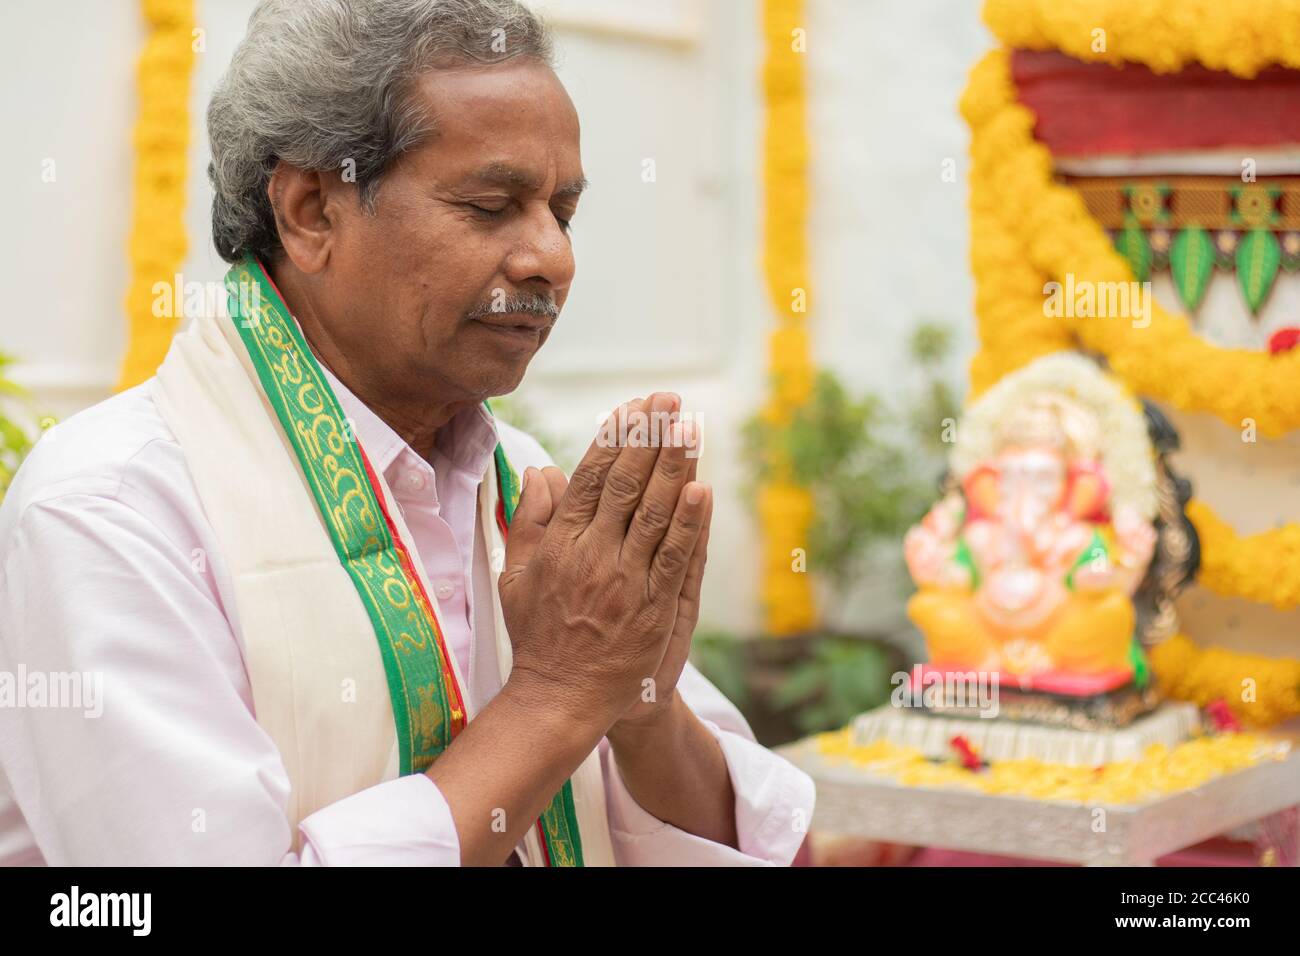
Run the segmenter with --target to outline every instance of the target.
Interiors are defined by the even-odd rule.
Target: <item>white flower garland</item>
[[[950,465],[955,476],[962,480],[979,464],[997,455],[999,425],[1008,414],[1036,393],[1052,391],[1078,401],[1096,413],[1104,440],[1102,464],[1111,487],[1112,507],[1130,506],[1146,519],[1154,519],[1158,509],[1154,455],[1141,407],[1116,380],[1083,355],[1071,352],[1059,352],[1043,356],[1004,377],[968,407],[957,429],[957,439],[950,455]]]

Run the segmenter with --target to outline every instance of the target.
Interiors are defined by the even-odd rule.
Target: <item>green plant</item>
[[[909,422],[923,449],[939,460],[946,456],[950,431],[947,423],[955,423],[960,411],[960,403],[954,390],[944,375],[943,363],[951,352],[953,335],[951,327],[931,322],[923,322],[913,331],[907,347],[912,360],[922,373],[923,381],[921,392],[911,404]]]
[[[822,370],[816,378],[810,402],[795,411],[787,424],[775,428],[757,414],[742,427],[742,452],[754,485],[772,478],[776,461],[790,461],[792,479],[813,492],[816,514],[808,542],[809,571],[822,575],[836,589],[847,587],[860,567],[860,561],[874,541],[901,534],[917,514],[918,490],[903,450],[883,436],[884,407],[880,400],[871,394],[855,400],[832,372]]]
[[[699,631],[693,636],[691,659],[700,672],[707,678],[734,704],[743,711],[750,707],[752,696],[747,671],[747,660],[744,642],[732,634],[720,631]]]
[[[14,357],[0,351],[0,500],[4,496],[20,464],[34,443],[31,433],[14,419],[10,414],[19,414],[34,421],[36,416],[31,411],[31,397],[28,391],[9,378],[8,369],[15,361]]]
[[[841,727],[859,713],[884,703],[891,691],[890,676],[902,665],[900,652],[889,645],[862,637],[822,633],[777,640],[743,639],[729,633],[713,631],[696,633],[691,658],[698,670],[741,710],[760,742],[767,746],[777,746],[810,734]]]
[[[792,667],[772,694],[772,703],[779,709],[790,711],[796,725],[803,734],[817,733],[842,727],[859,714],[883,704],[888,700],[891,688],[890,677],[896,664],[890,651],[878,643],[855,637],[826,637],[816,643],[811,656]]]
[[[942,368],[953,344],[950,328],[934,323],[920,323],[908,340],[908,354],[917,374],[890,403],[873,394],[853,395],[833,373],[823,370],[816,377],[809,402],[778,427],[757,413],[742,426],[742,452],[751,500],[758,485],[773,478],[791,478],[813,493],[815,516],[808,543],[808,571],[819,575],[840,598],[854,584],[880,544],[886,544],[901,566],[901,537],[935,500],[935,478],[942,469],[951,433],[946,424],[958,416],[959,404]],[[887,701],[892,688],[890,677],[902,662],[899,650],[866,637],[815,632],[779,640],[744,640],[718,633],[696,635],[693,656],[696,666],[744,711],[756,733],[770,745],[843,726],[855,716]]]
[[[753,492],[757,485],[776,476],[777,462],[790,462],[789,478],[812,491],[816,511],[808,548],[808,568],[840,594],[853,583],[877,542],[896,542],[934,501],[934,480],[944,448],[943,422],[957,415],[958,404],[954,393],[942,376],[942,362],[950,351],[952,334],[946,326],[922,322],[908,341],[909,355],[923,377],[919,396],[906,398],[900,409],[869,393],[854,397],[831,371],[818,372],[809,402],[794,412],[786,424],[774,427],[759,413],[742,425],[742,453]]]

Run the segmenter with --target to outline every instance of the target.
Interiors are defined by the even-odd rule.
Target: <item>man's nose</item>
[[[521,287],[529,283],[543,282],[555,290],[565,290],[572,281],[576,269],[570,238],[547,203],[529,203],[520,221],[520,229],[515,247],[508,258],[506,266],[507,278]]]

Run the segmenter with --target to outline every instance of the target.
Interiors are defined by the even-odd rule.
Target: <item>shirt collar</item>
[[[429,465],[399,434],[344,385],[328,367],[320,363],[321,368],[351,426],[351,433],[360,443],[375,469],[383,473],[391,485],[399,474],[417,461]],[[436,440],[434,456],[439,456],[453,468],[466,470],[478,478],[482,477],[499,440],[494,419],[484,406],[480,404],[457,413],[440,429]]]

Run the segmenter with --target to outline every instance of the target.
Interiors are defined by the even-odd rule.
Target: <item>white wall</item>
[[[765,341],[772,319],[759,271],[759,42],[756,0],[679,0],[653,5],[631,0],[551,0],[542,3],[558,25],[561,71],[583,120],[584,162],[593,185],[576,225],[579,277],[563,319],[518,395],[537,419],[577,450],[586,446],[598,416],[623,399],[657,388],[677,389],[702,418],[707,440],[701,475],[715,484],[718,502],[705,607],[707,622],[747,630],[756,624],[757,543],[750,516],[738,496],[735,429],[763,397]],[[909,327],[921,317],[950,320],[964,336],[952,373],[963,380],[972,334],[965,209],[966,133],[955,108],[967,69],[989,44],[973,3],[811,0],[808,27],[815,163],[812,309],[818,357],[854,384],[889,396],[908,384],[902,345]],[[144,31],[136,3],[125,0],[50,0],[9,9],[1,101],[9,137],[0,159],[8,199],[0,252],[10,301],[0,322],[0,346],[25,360],[18,377],[35,387],[45,408],[64,415],[109,393],[125,344],[123,315],[131,160],[130,133],[135,113],[134,63]],[[225,270],[209,241],[205,103],[244,28],[253,0],[198,0],[207,49],[198,58],[192,96],[186,280],[217,281]],[[901,619],[896,593],[865,586],[851,615],[861,624],[896,625]],[[944,158],[956,159],[959,181],[945,184],[939,174]],[[55,183],[41,183],[41,161],[49,156],[57,162]],[[649,185],[640,178],[645,158],[655,159],[657,180]]]
[[[125,245],[130,203],[131,156],[129,138],[134,108],[133,61],[143,32],[131,4],[51,0],[42,4],[12,4],[7,8],[0,104],[6,136],[0,155],[0,181],[4,181],[4,229],[0,233],[0,261],[8,302],[0,322],[0,349],[17,354],[28,363],[19,376],[39,390],[45,405],[61,414],[104,395],[112,384],[125,340],[121,301],[124,294]],[[42,181],[46,162],[53,160],[54,182]]]

